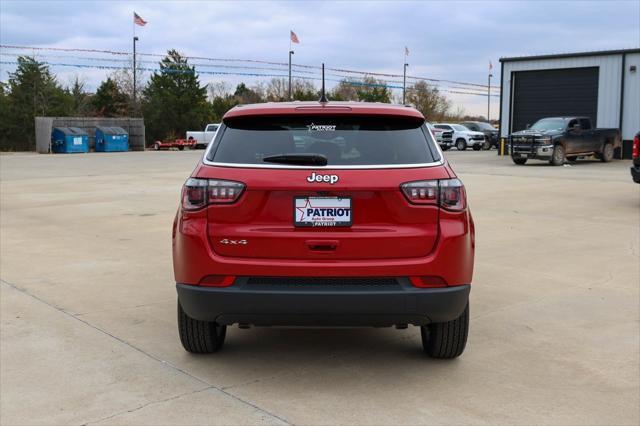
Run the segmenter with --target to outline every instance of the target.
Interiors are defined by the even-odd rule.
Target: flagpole
[[[293,52],[292,47],[291,32],[289,37],[290,41],[289,58],[288,79],[288,100],[292,101],[292,58]]]
[[[133,53],[132,62],[133,70],[132,68],[133,80],[133,92],[132,96],[133,100],[133,108],[135,114],[136,98],[136,50],[135,21],[135,10],[132,21],[133,45]]]
[[[490,84],[492,75],[491,72],[491,68],[488,75],[487,100],[487,122],[491,123],[490,122]]]

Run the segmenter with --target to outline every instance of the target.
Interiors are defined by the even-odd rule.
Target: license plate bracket
[[[298,197],[294,197],[294,227],[350,227],[352,224],[352,202],[351,197],[323,197],[302,196]]]

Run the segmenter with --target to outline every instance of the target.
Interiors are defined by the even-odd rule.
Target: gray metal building
[[[542,117],[576,115],[589,116],[597,127],[617,128],[621,130],[623,141],[622,157],[630,158],[633,135],[640,130],[640,49],[631,49],[559,54],[538,56],[501,58],[500,128],[502,137],[506,137],[510,132],[522,130]]]

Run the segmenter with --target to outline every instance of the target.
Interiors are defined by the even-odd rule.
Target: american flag
[[[148,23],[136,13],[134,12],[133,16],[134,20],[134,24],[141,26],[144,26]]]
[[[300,43],[298,38],[296,34],[296,33],[291,30],[290,33],[290,39],[292,43],[298,44]]]

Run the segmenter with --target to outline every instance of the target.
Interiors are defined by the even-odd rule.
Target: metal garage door
[[[513,72],[512,80],[513,106],[512,110],[511,131],[517,131],[525,129],[527,124],[532,124],[540,118],[558,116],[589,116],[595,124],[597,116],[598,84],[599,67],[589,67],[587,68],[579,68]]]

